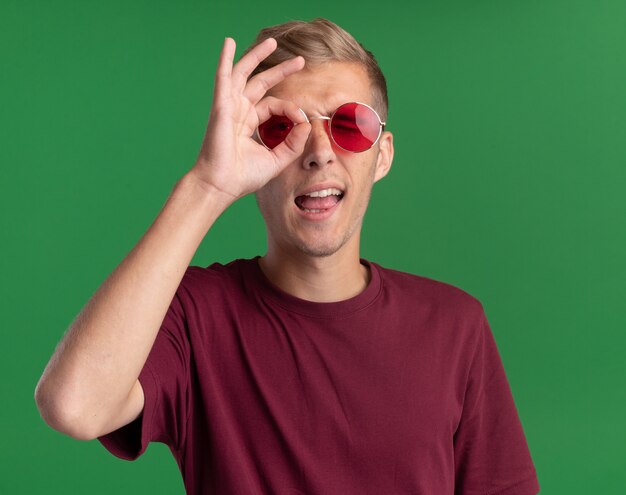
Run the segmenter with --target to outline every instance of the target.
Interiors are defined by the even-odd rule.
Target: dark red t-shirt
[[[331,303],[316,303],[295,298],[274,286],[261,272],[256,258],[203,267],[189,267],[172,302],[140,377],[145,397],[144,411],[133,423],[98,439],[115,455],[131,461],[143,453],[151,440],[168,444],[179,465],[187,493],[230,495],[380,495],[384,494],[439,495],[535,495],[539,490],[535,469],[492,333],[480,302],[457,287],[430,279],[387,269],[363,260],[372,273],[367,289],[352,299]]]

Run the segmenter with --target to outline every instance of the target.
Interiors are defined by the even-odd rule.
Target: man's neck
[[[270,281],[284,291],[298,298],[316,302],[333,302],[345,300],[355,296],[362,292],[368,285],[370,278],[369,269],[361,264],[358,252],[343,251],[340,249],[337,253],[324,257],[309,256],[302,253],[287,253],[271,250],[259,260],[260,268]]]

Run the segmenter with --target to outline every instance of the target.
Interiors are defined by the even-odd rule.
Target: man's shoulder
[[[192,265],[188,266],[185,276],[198,276],[221,277],[227,277],[243,271],[247,271],[251,269],[252,265],[256,263],[258,257],[248,259],[240,258],[225,262],[214,262],[206,266]]]
[[[396,297],[403,297],[419,303],[426,303],[480,314],[484,311],[482,304],[478,298],[464,289],[451,283],[422,275],[385,267],[372,262],[379,271],[386,291]]]
[[[214,288],[219,291],[223,291],[232,285],[237,286],[241,286],[245,279],[249,277],[253,269],[253,264],[256,263],[256,258],[250,259],[236,259],[226,263],[216,262],[206,266],[192,265],[188,266],[181,282],[180,286],[188,290],[199,289],[205,291]]]

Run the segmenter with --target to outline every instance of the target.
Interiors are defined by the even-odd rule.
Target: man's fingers
[[[286,166],[294,160],[303,150],[311,129],[311,126],[305,113],[293,102],[286,100],[282,100],[268,95],[255,106],[259,123],[263,123],[272,116],[284,116],[288,118],[296,124],[283,142],[270,151],[274,156],[278,173]]]
[[[242,88],[244,87],[247,80],[250,75],[259,64],[277,48],[277,42],[272,38],[268,38],[256,46],[242,57],[235,65],[232,72],[233,79],[237,79],[237,84]]]
[[[303,151],[311,130],[311,124],[306,122],[296,125],[288,135],[285,140],[273,149],[272,152],[275,156],[279,170],[281,170],[299,156]]]
[[[249,80],[244,90],[244,94],[252,103],[256,103],[264,96],[267,91],[290,75],[300,70],[304,67],[304,58],[299,56],[285,61],[256,75]]]
[[[224,41],[223,47],[221,52],[218,64],[216,75],[218,77],[230,77],[236,48],[236,44],[234,39],[227,37]]]
[[[303,111],[293,102],[286,100],[282,100],[274,97],[268,96],[258,103],[255,107],[259,123],[263,123],[273,115],[286,116],[296,124],[308,122],[307,118]]]
[[[234,39],[226,37],[223,46],[219,59],[215,77],[214,100],[217,102],[229,91],[230,81],[232,70],[234,57],[236,49],[236,44]]]

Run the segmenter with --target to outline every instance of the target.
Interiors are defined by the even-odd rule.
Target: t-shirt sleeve
[[[145,398],[143,411],[134,421],[116,430],[98,438],[102,445],[114,455],[125,460],[134,460],[144,453],[149,442],[159,442],[167,444],[173,451],[178,451],[184,445],[188,404],[187,400],[190,350],[187,327],[182,304],[177,291],[170,305],[145,364],[138,378],[141,384]]]
[[[486,317],[483,311],[477,341],[465,391],[462,415],[454,437],[455,475],[455,495],[534,495],[539,492],[538,480],[512,394],[492,332]]]

